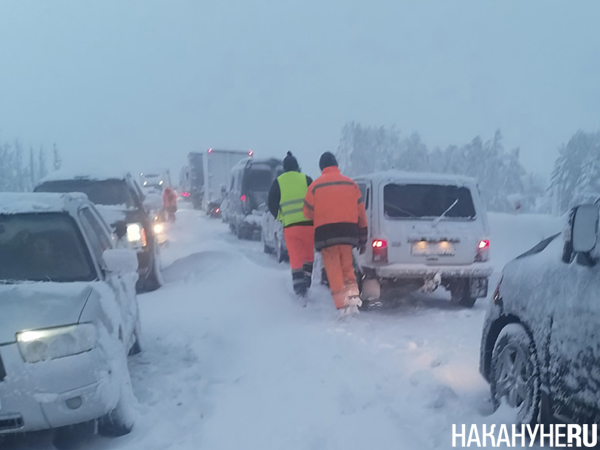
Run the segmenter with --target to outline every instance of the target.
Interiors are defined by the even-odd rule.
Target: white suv
[[[450,291],[452,302],[471,308],[478,298],[487,296],[488,280],[493,270],[489,263],[490,233],[486,214],[475,181],[469,178],[451,175],[387,171],[354,178],[361,190],[367,212],[369,237],[367,248],[357,259],[362,281],[362,296],[364,300],[378,301],[382,293],[404,295],[419,289],[425,292],[431,292],[441,285]]]

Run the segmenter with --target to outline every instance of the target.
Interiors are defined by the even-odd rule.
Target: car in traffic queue
[[[484,323],[480,351],[480,372],[490,384],[493,402],[496,407],[503,403],[513,410],[516,422],[523,424],[541,423],[555,419],[570,423],[585,424],[600,424],[600,315],[600,267],[599,206],[595,204],[582,204],[572,209],[564,231],[544,240],[506,265],[487,311]]]
[[[127,355],[141,352],[139,315],[135,287],[137,277],[137,258],[133,250],[118,248],[110,230],[92,203],[83,194],[41,194],[1,193],[0,201],[0,435],[63,427],[90,421],[97,421],[99,433],[115,437],[128,433],[134,425],[130,408],[133,396],[127,364]]]
[[[231,172],[229,189],[225,198],[220,207],[223,220],[228,223],[231,231],[240,239],[250,239],[259,234],[261,230],[262,211],[260,211],[262,205],[267,203],[269,190],[273,181],[283,172],[283,164],[281,160],[273,158],[257,158],[249,157],[240,161],[232,168]]]
[[[129,248],[136,250],[139,263],[137,289],[139,293],[158,289],[162,283],[162,278],[160,270],[160,257],[155,230],[164,230],[164,225],[156,225],[152,205],[146,205],[143,192],[131,174],[115,175],[110,173],[106,174],[73,174],[57,171],[40,181],[34,188],[34,192],[54,192],[58,193],[77,192],[83,192],[94,203],[106,222],[114,229],[121,243]]]
[[[275,255],[276,258],[279,263],[290,260],[287,250],[284,235],[283,224],[273,216],[270,211],[266,210],[261,217],[261,241],[263,244],[263,249],[264,253]]]
[[[451,301],[464,307],[472,307],[477,299],[487,295],[488,281],[493,269],[489,262],[490,234],[487,216],[475,181],[470,178],[452,175],[404,172],[392,170],[360,176],[354,178],[360,189],[368,220],[368,244],[362,253],[354,255],[364,304],[379,303],[387,297],[401,297],[415,291],[432,292],[440,286],[445,287],[451,293]]]

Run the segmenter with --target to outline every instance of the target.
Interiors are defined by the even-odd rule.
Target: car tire
[[[474,305],[477,299],[470,296],[468,286],[468,279],[458,279],[450,283],[449,289],[451,294],[451,302],[457,305],[468,308],[472,308]]]
[[[275,236],[275,246],[276,258],[279,264],[286,260],[286,249],[284,249],[283,244],[284,243],[279,242],[279,240],[277,236]]]
[[[119,363],[121,374],[114,374],[114,376],[119,376],[122,381],[120,388],[120,394],[119,399],[116,405],[113,409],[97,420],[97,426],[98,434],[107,437],[117,437],[126,435],[132,430],[135,421],[134,416],[133,403],[135,399],[133,392],[125,353],[123,354],[122,359]]]
[[[121,400],[114,409],[98,420],[98,434],[107,437],[119,437],[130,433],[134,424],[130,416],[127,412],[123,402]]]
[[[151,264],[152,266],[146,278],[144,279],[142,288],[144,292],[150,292],[159,289],[162,285],[162,277],[160,271],[160,258],[158,253],[155,248]]]
[[[263,229],[262,231],[261,229],[261,240],[263,244],[263,252],[267,254],[273,253],[272,252],[272,250],[268,245],[265,238]]]
[[[490,373],[492,401],[497,410],[504,398],[509,407],[516,410],[516,422],[520,424],[535,424],[539,418],[541,398],[539,367],[534,342],[521,324],[512,323],[505,326],[499,334],[493,347]]]

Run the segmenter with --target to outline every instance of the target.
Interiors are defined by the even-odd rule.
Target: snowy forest
[[[478,136],[468,143],[461,145],[450,145],[444,150],[437,148],[429,149],[417,132],[405,137],[394,127],[378,126],[364,126],[355,122],[350,122],[344,126],[337,153],[341,169],[349,176],[390,169],[423,172],[450,173],[472,177],[477,180],[489,211],[506,212],[515,211],[563,214],[572,206],[579,203],[593,201],[600,197],[600,132],[590,133],[579,131],[559,150],[560,154],[555,163],[550,186],[536,172],[528,172],[520,162],[520,148],[506,150],[503,145],[501,131],[497,130],[491,139],[485,140]]]
[[[53,145],[51,167],[48,166],[47,153],[42,145],[36,150],[30,145],[27,152],[19,140],[10,143],[0,143],[0,192],[4,191],[25,192],[31,191],[37,182],[37,181],[46,176],[49,170],[57,170],[61,168],[62,163],[59,150],[56,144]]]

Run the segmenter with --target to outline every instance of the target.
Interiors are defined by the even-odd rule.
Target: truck
[[[229,190],[228,185],[232,168],[241,160],[253,156],[253,150],[230,150],[210,148],[204,152],[191,152],[188,156],[188,170],[187,175],[190,197],[194,208],[208,210],[214,205],[220,204],[225,193]]]

